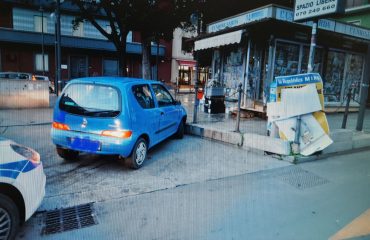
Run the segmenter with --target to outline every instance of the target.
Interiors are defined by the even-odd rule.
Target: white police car
[[[45,185],[46,179],[40,159],[40,155],[34,150],[16,143],[8,139],[2,138],[0,136],[0,239],[13,239],[17,232],[19,225],[30,218],[40,205],[45,194]]]

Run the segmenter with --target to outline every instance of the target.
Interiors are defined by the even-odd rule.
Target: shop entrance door
[[[263,47],[256,43],[252,40],[249,40],[247,49],[245,69],[245,74],[246,78],[244,83],[245,87],[244,107],[249,108],[255,108],[255,104],[262,99],[263,95],[263,80],[262,76],[263,56]]]
[[[192,74],[191,67],[189,66],[180,65],[179,68],[179,84],[182,85],[190,85],[191,83],[192,78]]]
[[[70,78],[73,79],[73,78],[86,77],[88,76],[87,61],[87,57],[81,56],[71,56],[70,59]]]

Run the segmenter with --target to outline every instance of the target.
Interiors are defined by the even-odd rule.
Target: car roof
[[[0,74],[23,74],[32,75],[32,73],[20,72],[0,72]]]
[[[157,83],[161,84],[161,82],[154,80],[147,80],[139,78],[121,77],[87,77],[85,78],[79,78],[69,81],[69,83],[73,83],[90,82],[103,84],[120,85],[125,85],[135,83],[144,84],[148,84]]]

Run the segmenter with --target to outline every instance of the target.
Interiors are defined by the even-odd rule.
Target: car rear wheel
[[[78,151],[71,150],[62,148],[60,147],[56,147],[57,152],[60,157],[66,160],[74,160],[78,157],[79,153]]]
[[[133,169],[139,169],[143,164],[146,158],[148,149],[147,143],[144,138],[140,138],[135,144],[131,156],[127,158],[129,166]]]
[[[14,239],[16,234],[19,227],[20,221],[19,211],[17,207],[13,201],[8,197],[6,195],[0,194],[0,239]]]

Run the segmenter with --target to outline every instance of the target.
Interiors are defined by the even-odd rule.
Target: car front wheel
[[[133,169],[139,169],[143,164],[146,158],[148,149],[147,143],[144,138],[140,138],[135,144],[131,156],[127,158],[129,166]]]
[[[17,207],[13,201],[8,197],[6,195],[0,194],[0,239],[14,239],[16,234],[19,227],[20,221],[19,211]]]
[[[78,157],[79,153],[78,151],[71,150],[62,148],[60,147],[56,147],[57,152],[60,157],[66,160],[74,160]]]

